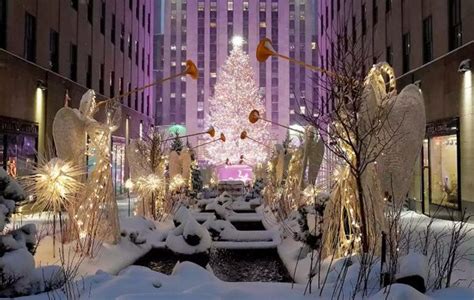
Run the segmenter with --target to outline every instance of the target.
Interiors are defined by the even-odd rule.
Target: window
[[[141,68],[143,72],[145,69],[145,50],[146,49],[142,48],[141,59]]]
[[[115,93],[115,72],[113,71],[110,72],[109,83],[110,88],[109,93],[110,97],[114,97]]]
[[[145,100],[144,93],[142,90],[141,95],[141,109],[140,111],[143,115],[144,111],[144,106]]]
[[[78,80],[77,79],[77,45],[76,45],[72,43],[70,45],[70,79],[74,81]]]
[[[364,3],[362,6],[362,34],[365,35],[367,31],[367,27],[366,12],[366,6]]]
[[[104,65],[105,64],[101,63],[100,68],[99,86],[99,92],[100,94],[104,94],[104,78],[105,74]]]
[[[320,35],[323,36],[324,34],[324,15],[321,15],[320,20]]]
[[[7,0],[0,0],[0,48],[6,48],[6,36],[7,18]]]
[[[50,31],[50,37],[49,58],[49,64],[52,71],[57,72],[58,72],[59,45],[59,33],[52,29]]]
[[[151,66],[150,58],[150,54],[147,54],[147,76],[150,76],[150,64]]]
[[[77,11],[78,7],[78,0],[70,0],[71,7],[75,10]]]
[[[372,13],[373,11],[373,23],[374,25],[377,24],[378,20],[378,9],[377,0],[373,0],[372,9],[373,9]]]
[[[385,3],[386,13],[390,12],[392,7],[392,0],[385,0]]]
[[[129,0],[129,9],[132,10],[133,10],[133,0]]]
[[[106,9],[106,5],[104,0],[102,0],[101,7],[100,27],[100,32],[103,34],[105,34],[105,21]]]
[[[123,77],[119,77],[119,95],[123,95],[124,93],[124,88]],[[121,97],[121,101],[122,103],[122,99]]]
[[[357,40],[357,35],[356,24],[356,20],[355,16],[352,16],[352,43],[355,44]]]
[[[135,63],[138,67],[139,53],[139,46],[138,41],[135,41]]]
[[[145,25],[145,19],[146,21],[145,14],[145,5],[142,5],[142,26],[144,29]]]
[[[127,97],[128,107],[132,108],[131,107],[131,99],[132,95],[133,94],[129,93]],[[127,91],[128,92],[132,91],[131,90],[131,84],[129,81]]]
[[[329,15],[328,6],[326,6],[326,23],[325,26],[326,24],[325,28],[326,26],[326,30],[329,24]]]
[[[147,102],[146,100],[147,104],[147,110],[146,114],[149,115],[150,115],[150,105],[151,105],[150,101],[150,97],[151,96],[147,95]]]
[[[386,62],[390,65],[392,66],[393,64],[393,51],[391,46],[388,46],[386,49]]]
[[[26,59],[30,61],[35,62],[36,58],[36,18],[30,14],[26,12],[25,19],[25,28],[24,51],[24,55]]]
[[[135,11],[136,19],[139,20],[139,12],[140,2],[139,0],[135,1],[137,2]]]
[[[148,26],[147,30],[149,34],[151,31],[151,15],[152,14],[148,13]]]
[[[89,88],[91,88],[92,84],[92,59],[91,55],[88,55],[87,64],[86,81],[86,86]]]
[[[409,33],[405,33],[402,38],[403,56],[403,73],[405,73],[409,71],[410,67],[410,46],[411,48],[410,41],[410,35]]]
[[[426,63],[432,60],[433,43],[432,36],[432,17],[430,16],[423,20],[423,62]]]
[[[111,31],[111,43],[114,44],[115,44],[116,29],[115,30],[116,26],[116,18],[115,14],[112,14],[112,18]]]
[[[87,5],[87,18],[89,23],[92,24],[93,20],[93,14],[94,4],[93,0],[88,0]]]
[[[130,33],[128,36],[128,56],[131,60],[132,54],[132,36]]]
[[[120,51],[123,52],[124,50],[124,44],[125,28],[124,23],[121,23],[120,40]]]
[[[461,7],[460,0],[449,0],[449,49],[452,50],[462,45],[462,33],[461,12]]]

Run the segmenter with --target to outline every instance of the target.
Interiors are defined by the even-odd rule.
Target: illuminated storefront
[[[428,214],[439,206],[458,210],[461,206],[460,187],[461,183],[460,170],[459,121],[457,118],[427,124],[426,137],[423,143],[422,160],[422,206],[423,212]]]
[[[116,195],[122,194],[126,191],[124,189],[125,179],[125,138],[113,136],[112,139],[112,176]]]
[[[6,170],[10,176],[15,177],[29,174],[31,172],[36,161],[38,130],[38,126],[34,123],[16,119],[4,117],[0,117],[0,166]]]

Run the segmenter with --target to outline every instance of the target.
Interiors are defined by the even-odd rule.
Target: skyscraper
[[[170,0],[164,2],[163,73],[164,77],[174,74],[183,69],[186,59],[191,59],[196,62],[200,72],[200,77],[196,82],[189,78],[184,78],[180,81],[165,83],[162,90],[162,97],[157,100],[157,125],[184,124],[189,132],[197,132],[205,129],[204,119],[208,111],[208,99],[212,97],[219,69],[228,56],[232,46],[230,42],[234,35],[242,36],[245,41],[244,50],[249,53],[256,80],[265,99],[266,118],[285,125],[297,124],[296,114],[300,108],[297,99],[312,97],[312,74],[306,70],[281,59],[273,58],[262,64],[258,63],[255,57],[255,53],[258,42],[264,37],[271,38],[274,48],[280,52],[313,65],[316,58],[315,52],[316,28],[314,20],[315,10],[314,0],[260,0],[256,1],[238,0],[219,1],[215,0]],[[273,136],[277,139],[283,139],[287,131],[273,125]]]

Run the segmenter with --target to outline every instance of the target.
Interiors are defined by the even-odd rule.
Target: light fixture
[[[470,59],[466,59],[460,62],[462,63],[459,64],[458,71],[460,73],[464,73],[470,70],[471,70],[471,61]]]
[[[37,80],[37,88],[43,90],[41,91],[46,91],[47,89],[47,87],[44,81],[42,80]]]

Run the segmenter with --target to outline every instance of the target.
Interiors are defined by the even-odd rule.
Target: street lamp
[[[128,215],[130,218],[131,212],[131,207],[130,192],[133,188],[134,185],[131,179],[127,179],[125,183],[125,187],[127,191],[128,199]]]

